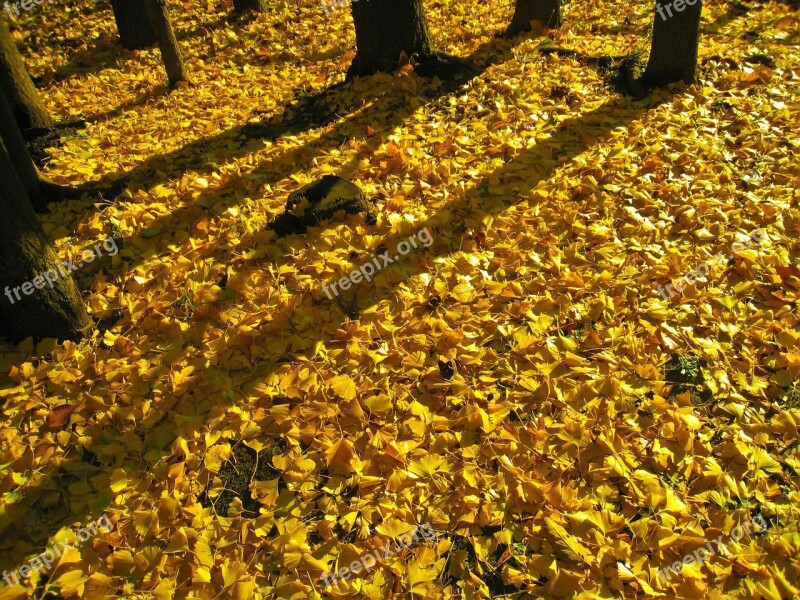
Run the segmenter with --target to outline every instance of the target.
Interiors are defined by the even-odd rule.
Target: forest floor
[[[168,93],[158,51],[127,52],[115,44],[115,26],[106,2],[47,3],[23,15],[14,33],[52,113],[65,121],[84,118],[89,124],[52,150],[43,174],[62,185],[127,178],[129,190],[112,202],[74,201],[53,206],[42,222],[63,261],[112,236],[121,247],[74,274],[99,329],[83,343],[0,344],[0,570],[14,571],[60,541],[74,543],[55,563],[11,588],[0,582],[0,599],[35,598],[389,598],[792,598],[800,594],[800,313],[800,191],[800,23],[795,7],[778,2],[706,2],[698,84],[657,91],[640,101],[618,95],[586,60],[539,52],[552,43],[595,57],[647,49],[652,17],[649,3],[568,2],[560,31],[495,40],[512,16],[509,2],[425,2],[438,49],[475,61],[483,72],[455,90],[405,69],[336,88],[354,55],[352,22],[346,9],[325,18],[318,4],[274,1],[273,11],[248,24],[227,20],[228,3],[168,3],[193,84]],[[282,239],[265,229],[295,189],[328,173],[354,180],[376,203],[377,223],[354,214]],[[331,300],[322,288],[426,227],[433,240]],[[424,524],[437,534],[326,590],[320,577]],[[657,573],[708,544],[714,554],[660,580]],[[706,273],[672,297],[657,290],[704,264]],[[80,542],[75,533],[105,515],[114,525]]]

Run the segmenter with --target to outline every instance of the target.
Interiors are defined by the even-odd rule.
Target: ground
[[[800,375],[798,294],[800,25],[794,5],[773,2],[706,2],[698,84],[655,91],[642,101],[618,95],[596,58],[646,50],[653,16],[645,3],[567,3],[561,30],[499,40],[513,9],[507,2],[425,2],[439,50],[472,60],[480,74],[462,86],[421,78],[409,67],[321,92],[341,82],[354,53],[352,23],[344,8],[327,19],[318,4],[274,1],[271,12],[250,22],[229,21],[227,3],[169,3],[193,84],[169,92],[157,51],[127,52],[116,46],[113,19],[105,2],[37,4],[20,19],[15,35],[51,112],[64,122],[84,118],[88,124],[51,151],[44,175],[61,184],[126,180],[129,191],[113,201],[85,200],[55,205],[40,219],[64,260],[111,237],[120,247],[74,274],[98,327],[94,337],[79,343],[0,344],[0,568],[12,572],[105,514],[114,523],[16,586],[0,588],[0,598],[311,598],[315,597],[516,598],[790,598],[799,595]],[[375,201],[377,222],[353,214],[281,239],[265,226],[284,210],[288,194],[329,173],[354,181]],[[327,590],[320,577],[428,522],[436,535]],[[399,258],[374,276],[330,297],[322,288],[374,259],[384,249]],[[689,564],[668,580],[657,574],[712,540],[721,540],[703,565]],[[433,240],[398,257],[397,245],[426,229]],[[579,51],[571,56],[539,50],[553,45]],[[734,527],[754,524],[746,535],[735,541]],[[705,271],[683,288],[682,276]]]

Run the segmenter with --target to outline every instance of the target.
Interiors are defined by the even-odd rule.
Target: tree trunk
[[[44,105],[42,100],[27,71],[20,53],[3,18],[0,18],[0,88],[5,94],[10,104],[17,122],[23,130],[51,128],[54,124]]]
[[[38,338],[48,337],[77,340],[90,332],[93,326],[80,293],[69,274],[69,268],[63,266],[45,235],[21,184],[14,171],[10,157],[4,145],[0,141],[0,295],[0,320],[13,339],[18,340],[31,336]]]
[[[156,33],[157,40],[168,77],[170,87],[174,87],[179,81],[187,81],[183,60],[170,20],[165,0],[144,0],[151,25]]]
[[[237,14],[242,14],[248,12],[267,12],[268,9],[267,4],[267,0],[233,0],[233,11]]]
[[[550,28],[557,28],[561,25],[560,4],[560,0],[516,0],[514,14],[510,23],[505,33],[506,37],[513,37],[521,33],[533,30],[532,29],[531,21],[539,21],[543,26]]]
[[[644,83],[652,87],[658,87],[682,80],[688,84],[694,82],[698,55],[702,1],[675,0],[670,3],[657,3],[655,12],[652,44],[647,68],[642,78]],[[678,11],[679,6],[682,10]]]
[[[120,37],[121,44],[127,49],[132,50],[144,49],[153,46],[156,42],[156,35],[145,10],[140,0],[111,0],[114,15]]]
[[[0,140],[5,146],[9,154],[13,168],[29,199],[35,210],[40,211],[45,209],[49,201],[81,198],[86,195],[104,195],[110,197],[118,195],[122,190],[121,186],[102,187],[89,184],[85,184],[75,187],[59,185],[42,178],[32,158],[22,134],[14,118],[10,106],[4,93],[0,89]]]
[[[38,172],[34,164],[23,137],[4,92],[0,89],[0,137],[10,156],[13,168],[27,195],[33,205],[39,210],[45,206],[46,202],[43,196]]]
[[[421,0],[359,0],[352,3],[352,11],[356,35],[357,53],[348,71],[348,78],[367,75],[380,71],[389,71],[397,67],[402,55],[422,60],[429,60],[435,56],[434,46],[430,35]]]

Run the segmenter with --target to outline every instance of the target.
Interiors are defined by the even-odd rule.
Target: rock
[[[316,225],[331,218],[340,210],[350,215],[362,212],[367,213],[367,222],[371,224],[375,222],[375,215],[373,207],[362,190],[355,184],[338,176],[326,175],[320,180],[313,182],[290,194],[286,206],[285,212],[272,222],[270,226],[280,237],[293,233],[300,234],[305,233],[308,227]]]

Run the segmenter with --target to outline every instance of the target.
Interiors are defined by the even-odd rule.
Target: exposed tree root
[[[42,168],[48,159],[47,149],[60,146],[62,142],[62,136],[66,135],[73,134],[79,129],[85,128],[86,124],[84,119],[56,124],[51,128],[31,128],[27,129],[22,132],[32,158],[37,167]]]
[[[437,77],[443,81],[452,82],[466,82],[481,71],[470,61],[445,53],[437,52],[429,55],[415,55],[409,59],[404,57],[387,72],[394,70],[406,64],[413,64],[415,72],[422,77],[430,78]],[[356,71],[355,60],[346,73],[345,82],[349,82],[356,77],[369,76],[376,72]]]
[[[653,86],[649,85],[644,78],[639,75],[641,68],[641,55],[638,53],[632,53],[625,57],[620,65],[616,76],[612,79],[612,83],[618,92],[626,94],[637,100],[642,100],[648,96]]]
[[[36,198],[31,198],[34,207],[37,212],[41,212],[45,211],[48,204],[58,202],[98,196],[109,199],[113,198],[119,195],[125,187],[122,181],[118,182],[111,186],[100,186],[92,184],[84,184],[76,186],[66,186],[58,184],[42,179],[39,184],[40,190],[40,195]]]
[[[556,54],[580,60],[584,64],[599,68],[612,86],[619,92],[630,96],[638,100],[646,98],[652,88],[639,75],[641,64],[639,52],[633,52],[626,55],[619,55],[615,56],[605,55],[597,57],[586,55],[576,50],[557,46],[546,46],[539,49],[541,54]]]
[[[419,75],[426,78],[437,77],[443,81],[452,82],[466,82],[477,74],[479,70],[475,65],[465,59],[444,53],[437,53],[425,60],[418,62],[415,68],[415,72]]]

